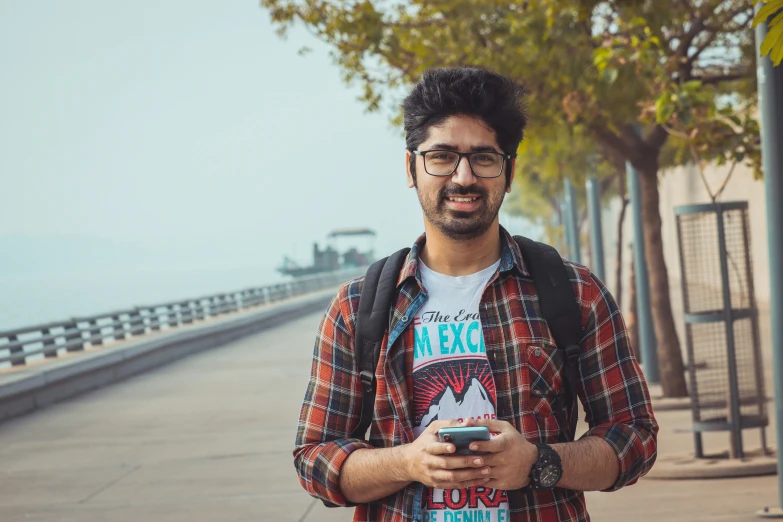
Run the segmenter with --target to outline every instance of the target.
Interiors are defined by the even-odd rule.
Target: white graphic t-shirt
[[[469,276],[454,277],[434,272],[420,262],[422,283],[428,294],[428,299],[414,318],[415,343],[413,368],[414,402],[414,434],[418,437],[432,421],[474,418],[495,419],[496,398],[495,386],[484,343],[479,313],[480,300],[487,283],[496,271],[500,262]],[[509,522],[509,507],[505,491],[478,486],[464,490],[446,490],[424,487],[424,508],[425,522]]]

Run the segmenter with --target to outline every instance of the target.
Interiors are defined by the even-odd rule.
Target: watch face
[[[543,468],[541,472],[539,477],[539,481],[540,485],[544,488],[549,488],[554,487],[560,478],[560,470],[558,466],[554,465],[550,465]]]

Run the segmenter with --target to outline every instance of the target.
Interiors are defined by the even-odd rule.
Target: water
[[[201,241],[171,239],[161,243],[150,241],[137,244],[130,241],[77,236],[48,236],[42,237],[10,236],[0,238],[0,331],[65,320],[75,316],[88,316],[145,305],[155,304],[277,283],[285,278],[274,270],[284,253],[296,255],[296,248],[278,248],[273,241],[235,241],[230,238]],[[511,232],[539,238],[538,229],[520,218],[501,214],[501,223]],[[380,253],[385,255],[413,241],[421,231],[417,230],[377,246]],[[298,263],[309,264],[309,247],[300,245]],[[390,231],[385,237],[396,237]]]
[[[199,269],[193,268],[158,270],[153,269],[97,272],[58,272],[0,275],[0,331],[67,319],[76,316],[92,315],[129,308],[139,305],[147,305],[271,284],[282,281],[284,277],[267,267],[246,267],[229,269]]]

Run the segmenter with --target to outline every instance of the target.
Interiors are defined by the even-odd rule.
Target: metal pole
[[[586,186],[591,228],[592,260],[592,271],[601,281],[605,281],[605,272],[601,212],[600,197],[601,199],[600,189],[597,178],[591,177],[587,182]]]
[[[744,458],[742,438],[742,423],[739,399],[739,388],[737,370],[736,351],[734,331],[735,326],[732,309],[731,290],[728,263],[728,254],[726,247],[724,213],[719,203],[716,214],[720,257],[721,277],[723,294],[724,316],[724,324],[726,339],[729,393],[728,410],[729,423],[731,424],[731,446],[730,457],[737,459]]]
[[[569,247],[571,260],[577,263],[581,263],[581,257],[579,239],[579,232],[577,216],[577,208],[575,191],[573,185],[570,180],[566,179],[565,184],[565,199],[567,211],[567,219],[571,230]]]
[[[565,244],[568,251],[568,257],[571,258],[573,254],[570,250],[572,242],[571,241],[571,222],[569,218],[568,209],[564,198],[560,205],[560,211],[561,223],[564,228]]]
[[[690,306],[686,273],[685,257],[683,241],[682,220],[679,210],[675,207],[675,215],[677,230],[681,276],[681,286],[683,302],[683,310],[686,315],[685,322],[689,324],[688,315],[691,311]],[[693,429],[695,457],[699,459],[704,458],[702,431]],[[692,335],[689,335],[691,326],[686,324],[686,334],[685,338],[688,357],[689,362],[694,361],[694,348]],[[700,420],[700,409],[697,401],[691,399],[690,403],[693,422]],[[697,390],[695,370],[691,369],[688,373],[690,390]]]
[[[634,255],[637,305],[637,319],[639,334],[640,351],[642,352],[644,374],[648,382],[659,383],[659,370],[657,352],[657,346],[652,321],[649,293],[649,285],[643,231],[643,224],[641,204],[641,191],[638,179],[638,173],[630,162],[626,162],[628,182],[628,192],[630,197],[634,228]]]
[[[783,176],[783,103],[783,65],[774,67],[769,56],[758,59],[757,72],[761,126],[762,155],[765,185],[769,256],[770,288],[770,318],[772,337],[777,442],[778,474],[778,490],[780,505],[783,506],[783,483],[780,479],[783,468],[783,276],[779,268],[783,260]],[[766,21],[756,27],[756,46],[759,53],[761,43],[768,33],[768,25]],[[776,514],[783,515],[778,508]]]

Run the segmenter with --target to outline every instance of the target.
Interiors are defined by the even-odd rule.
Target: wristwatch
[[[539,455],[538,459],[531,469],[530,478],[530,487],[534,489],[551,489],[559,482],[563,473],[562,464],[559,454],[546,444],[536,444],[539,451]]]

